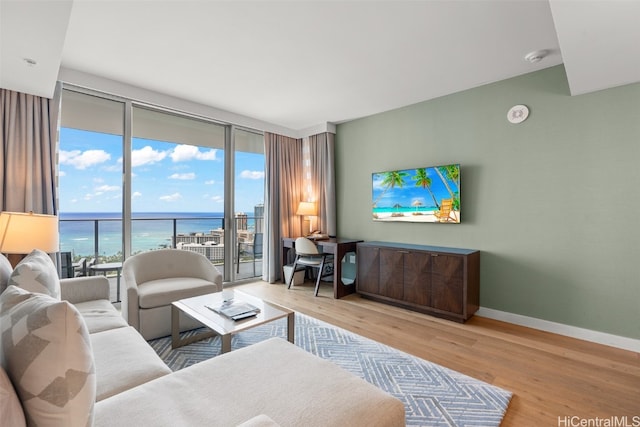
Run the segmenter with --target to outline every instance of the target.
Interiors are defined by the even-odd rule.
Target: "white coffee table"
[[[225,353],[231,351],[231,338],[233,334],[282,318],[287,317],[287,338],[289,342],[294,343],[295,322],[294,311],[289,309],[263,300],[240,291],[232,291],[226,290],[222,292],[218,292],[180,300],[172,303],[171,313],[172,335],[172,348],[177,348],[211,336],[220,335],[222,340],[221,352]],[[261,310],[256,316],[237,321],[233,320],[206,307],[206,305],[217,307],[231,297],[236,301],[248,302]],[[185,313],[211,330],[181,339],[180,334],[180,312]]]

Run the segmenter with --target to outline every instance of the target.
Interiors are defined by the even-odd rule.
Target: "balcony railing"
[[[131,240],[132,254],[155,249],[180,247],[202,253],[215,263],[219,264],[224,262],[225,252],[237,258],[233,262],[252,260],[252,255],[246,251],[225,251],[223,246],[224,238],[224,220],[222,216],[176,217],[137,217],[131,219]],[[71,252],[73,261],[83,258],[93,258],[95,263],[118,262],[123,261],[122,219],[106,218],[83,218],[81,219],[60,219],[60,239],[62,252]],[[263,217],[243,216],[235,216],[237,233],[236,240],[238,247],[245,247],[253,242],[254,233],[262,231]]]

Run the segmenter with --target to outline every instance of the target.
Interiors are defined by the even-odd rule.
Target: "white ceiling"
[[[203,1],[0,0],[0,87],[51,98],[60,67],[95,75],[235,113],[294,130],[329,122],[338,123],[430,99],[564,63],[572,95],[640,81],[640,57],[636,46],[640,36],[640,1],[505,0],[379,1]],[[543,48],[550,54],[536,65],[524,61],[525,54]],[[27,66],[24,57],[38,61],[36,66]]]

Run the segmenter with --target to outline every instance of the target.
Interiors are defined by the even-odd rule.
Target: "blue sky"
[[[224,150],[133,138],[132,152],[132,195],[134,212],[222,212],[224,199]],[[66,128],[62,128],[60,134],[59,169],[60,182],[59,189],[60,212],[117,212],[122,210],[122,136],[112,135]],[[236,154],[236,202],[236,212],[252,213],[254,205],[264,202],[264,154],[240,153]]]

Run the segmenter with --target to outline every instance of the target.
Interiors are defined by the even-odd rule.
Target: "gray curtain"
[[[302,225],[299,217],[295,215],[299,203],[302,199],[303,193],[302,177],[303,173],[303,151],[302,140],[265,132],[265,159],[266,163],[265,174],[265,228],[264,245],[263,280],[273,283],[281,278],[281,241],[283,237],[293,237],[302,235]]]
[[[312,185],[316,192],[317,199],[318,221],[318,225],[316,228],[332,236],[336,236],[337,231],[336,218],[335,166],[334,162],[335,142],[335,135],[331,133],[322,133],[309,137],[310,159],[310,164]]]
[[[60,98],[60,84],[57,84],[53,100],[0,88],[0,118],[2,125],[0,133],[0,211],[30,212],[45,214],[57,214],[55,175],[55,158]]]

